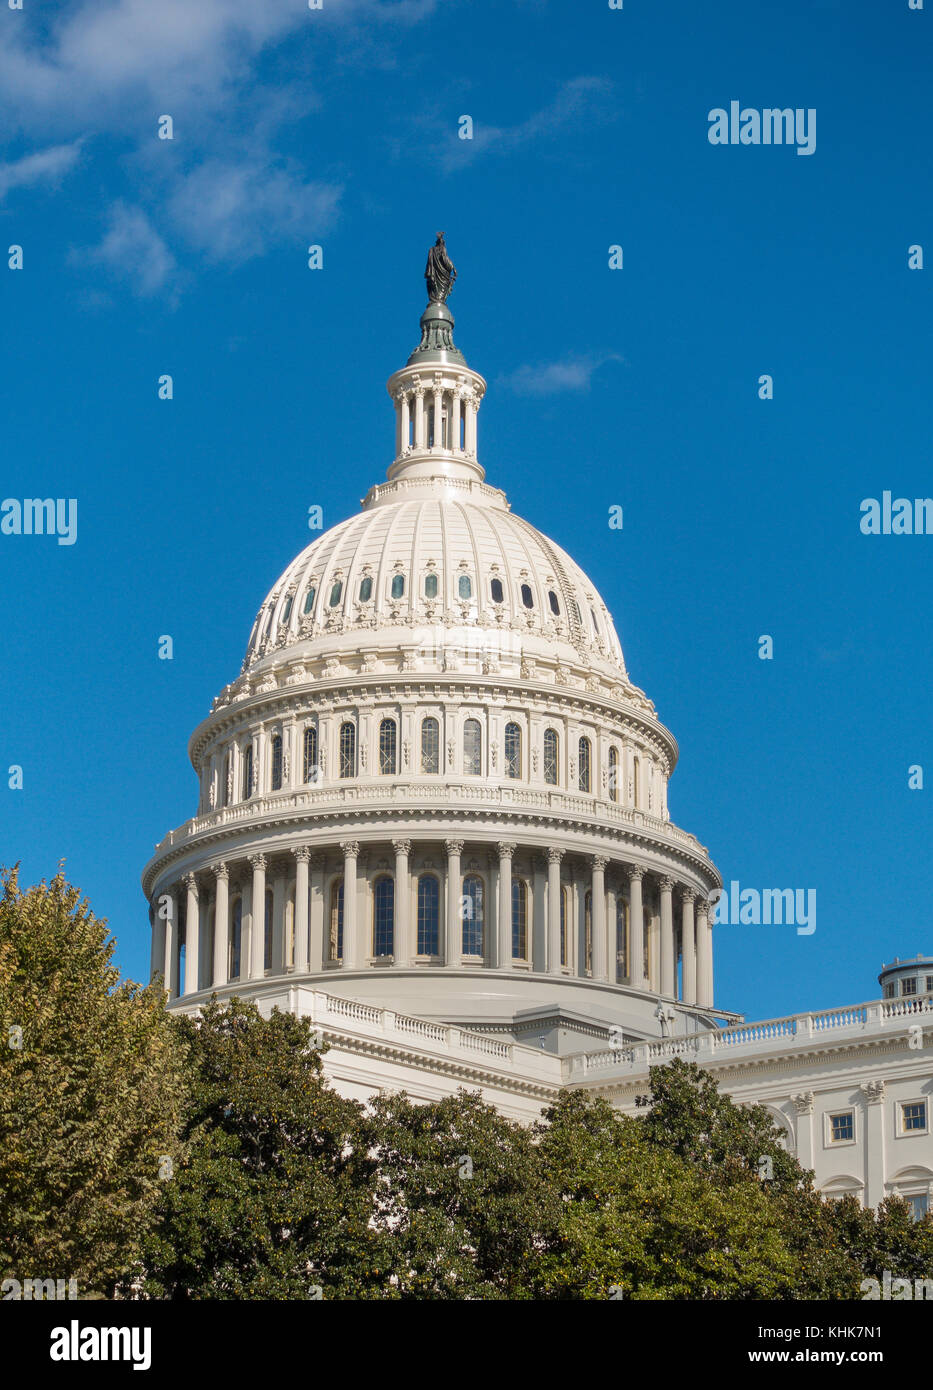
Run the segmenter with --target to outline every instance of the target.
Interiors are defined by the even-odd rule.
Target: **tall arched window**
[[[511,722],[506,725],[505,732],[505,772],[507,777],[515,779],[521,777],[521,730],[518,724]]]
[[[230,788],[231,772],[231,751],[228,749],[224,757],[222,771],[222,776],[219,799],[221,807],[228,806]]]
[[[586,891],[584,899],[584,934],[585,956],[585,968],[588,974],[592,972],[592,944],[593,930],[592,891]]]
[[[395,888],[393,879],[386,874],[377,878],[373,888],[373,957],[391,956],[394,951],[394,922]]]
[[[340,602],[342,595],[342,590],[343,586],[342,581],[336,581],[332,586],[330,596],[330,607],[336,607]]]
[[[306,615],[310,613],[314,605],[316,590],[313,586],[308,589],[306,594],[303,606],[303,611]]]
[[[339,738],[339,772],[340,778],[351,778],[356,776],[356,732],[355,725],[348,721],[341,724]]]
[[[504,594],[502,581],[498,578],[492,578],[490,585],[490,589],[492,601],[497,604],[501,604],[504,599]]]
[[[343,921],[344,899],[344,885],[342,877],[334,882],[331,889],[330,902],[329,947],[329,960],[334,961],[343,961]]]
[[[229,950],[229,977],[232,981],[240,977],[241,964],[242,916],[242,899],[238,897],[233,901],[231,932]]]
[[[392,577],[390,594],[393,599],[399,599],[404,596],[405,586],[405,577],[401,574],[397,574]]]
[[[246,800],[252,796],[253,785],[253,750],[251,742],[244,749],[243,756],[242,799]]]
[[[303,782],[308,783],[316,783],[319,779],[318,764],[317,729],[313,726],[309,726],[304,729],[303,742]]]
[[[395,775],[397,768],[397,750],[396,746],[397,738],[396,722],[390,718],[385,718],[380,722],[379,737],[379,769],[381,775]]]
[[[458,584],[458,595],[461,600],[469,600],[472,596],[472,581],[470,576],[464,574],[459,577]]]
[[[265,894],[263,931],[264,947],[264,969],[272,969],[273,923],[274,901],[273,890],[269,887]]]
[[[523,879],[515,878],[512,882],[512,957],[518,959],[527,959],[527,884]]]
[[[558,773],[559,741],[557,732],[552,729],[546,729],[544,736],[544,755],[543,762],[544,780],[547,785],[558,785]]]
[[[617,956],[617,980],[624,981],[629,978],[628,953],[628,905],[620,895],[617,899],[616,917],[617,929],[617,940],[616,944]]]
[[[477,875],[468,875],[463,879],[462,892],[462,951],[464,955],[482,956],[484,952],[484,884],[482,878]]]
[[[366,576],[361,581],[359,591],[359,601],[363,603],[367,602],[372,598],[373,581],[371,576]]]
[[[283,778],[283,742],[281,734],[274,734],[271,740],[271,790],[276,791],[281,790]]]
[[[615,747],[610,747],[608,758],[608,788],[610,800],[617,803],[619,799],[618,788],[618,779],[619,775],[618,764],[618,754]]]
[[[640,808],[642,803],[641,788],[641,759],[636,755],[634,758],[633,783],[633,800],[635,808]]]
[[[533,608],[534,604],[534,600],[531,587],[527,584],[522,584],[520,589],[522,602],[525,607],[529,609]]]
[[[553,590],[550,590],[548,595],[549,603],[552,613],[556,616],[560,616],[560,607],[558,598],[556,594]]]
[[[439,770],[439,721],[433,717],[427,717],[422,720],[421,731],[421,773],[426,774],[437,774]]]
[[[482,768],[482,729],[479,721],[475,719],[467,719],[464,725],[463,741],[464,763],[464,774],[481,776]]]
[[[578,779],[579,789],[587,793],[591,791],[591,744],[589,739],[581,736],[578,747]]]
[[[431,572],[426,575],[424,582],[424,596],[428,599],[436,599],[438,592],[438,574]]]
[[[424,874],[418,877],[417,912],[417,955],[422,956],[436,956],[440,955],[439,942],[439,907],[440,895],[438,878],[430,874]]]
[[[569,890],[563,886],[560,891],[560,966],[567,966],[569,962],[568,947],[568,906]]]
[[[288,622],[290,616],[293,603],[293,595],[288,595],[285,601],[280,619],[280,623],[284,625]]]

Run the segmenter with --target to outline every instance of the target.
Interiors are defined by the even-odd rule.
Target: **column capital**
[[[625,867],[630,881],[635,880],[640,881],[644,879],[646,871],[644,867],[636,865],[630,865]]]
[[[212,866],[213,872],[217,880],[229,880],[229,868],[226,862],[223,861]]]
[[[500,860],[505,859],[511,859],[514,855],[516,848],[516,842],[504,841],[497,844],[497,848]]]
[[[464,845],[464,840],[449,839],[445,841],[445,847],[449,856],[455,856],[459,857],[462,853]]]
[[[815,1097],[813,1091],[807,1091],[793,1094],[790,1098],[798,1115],[809,1115],[813,1113]]]
[[[886,1082],[882,1078],[865,1082],[859,1088],[869,1105],[876,1105],[881,1104],[884,1100]]]
[[[355,840],[347,840],[340,842],[340,848],[346,858],[357,858],[359,854],[359,842]]]
[[[394,839],[390,842],[397,856],[403,856],[408,857],[411,852],[411,840],[407,839]]]
[[[248,857],[248,861],[253,869],[265,869],[267,865],[267,858],[265,854],[261,853],[257,853]]]
[[[188,892],[197,895],[198,891],[198,882],[197,875],[193,872],[189,872],[183,876],[183,882]]]
[[[311,858],[311,850],[309,846],[305,845],[294,848],[293,853],[296,861],[301,861],[308,862]]]
[[[675,885],[675,879],[669,875],[663,875],[659,877],[659,885],[662,891],[671,893]]]
[[[694,889],[687,887],[681,887],[680,894],[681,900],[684,904],[696,902],[697,894]]]
[[[704,919],[708,917],[710,905],[708,898],[701,894],[696,897],[696,915]]]
[[[603,856],[595,855],[590,858],[591,868],[597,872],[604,872],[609,862],[608,858]]]
[[[564,850],[554,847],[548,847],[546,852],[547,858],[549,864],[557,864],[559,867],[564,855]]]

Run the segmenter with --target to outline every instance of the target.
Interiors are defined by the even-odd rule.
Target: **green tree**
[[[15,869],[0,871],[0,1261],[4,1277],[76,1279],[80,1297],[106,1296],[133,1258],[159,1188],[163,1156],[173,1155],[175,1122],[181,1091],[178,1048],[169,1028],[162,989],[121,982],[111,959],[116,942],[60,870],[53,880],[22,892]]]
[[[308,1020],[275,1010],[265,1020],[254,1004],[234,998],[226,1007],[212,1000],[198,1017],[173,1020],[186,1049],[186,1095],[181,1133],[183,1154],[171,1180],[163,1184],[155,1228],[146,1239],[140,1275],[144,1297],[183,1299],[299,1299],[379,1296],[385,1277],[379,1240],[371,1227],[373,1164],[360,1143],[361,1107],[337,1095],[326,1084]]]

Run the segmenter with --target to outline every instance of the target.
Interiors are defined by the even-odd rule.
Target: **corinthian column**
[[[605,857],[596,856],[591,859],[592,871],[591,893],[592,901],[592,978],[603,981],[607,979],[606,893],[605,888],[605,871],[608,861]]]
[[[396,965],[410,965],[412,951],[410,913],[410,900],[411,896],[409,868],[409,858],[411,850],[411,841],[407,839],[399,839],[391,841],[395,854],[395,932],[394,951]]]
[[[561,906],[561,884],[560,879],[563,850],[552,847],[547,849],[548,871],[548,916],[547,967],[548,973],[557,974],[561,973],[561,935],[560,928]]]
[[[265,880],[266,858],[262,853],[249,857],[252,870],[251,919],[250,944],[250,979],[263,979],[265,969]]]
[[[712,988],[712,951],[711,932],[708,918],[709,906],[706,898],[700,898],[696,904],[697,972],[697,1004],[705,1009],[713,1006]]]
[[[683,999],[685,1003],[693,1004],[697,1003],[697,980],[696,935],[694,912],[695,893],[689,889],[683,889],[681,894],[682,900],[683,980]]]
[[[500,842],[498,845],[499,865],[498,956],[496,964],[500,969],[512,967],[512,859],[516,845],[510,842]]]
[[[461,875],[461,856],[464,842],[460,840],[446,840],[445,845],[447,853],[447,916],[446,965],[450,967],[459,965],[462,952]]]
[[[630,951],[631,957],[629,973],[632,987],[643,990],[647,987],[644,972],[644,921],[642,888],[645,869],[638,866],[631,866],[627,869],[630,886]]]
[[[294,921],[295,939],[295,974],[306,973],[309,969],[309,870],[310,850],[308,846],[299,846],[294,851],[296,866],[295,909]]]
[[[184,880],[187,891],[186,918],[184,994],[197,993],[199,976],[199,902],[197,880],[194,873],[187,874]]]
[[[672,904],[672,892],[675,880],[668,876],[663,876],[660,880],[660,954],[661,994],[665,997],[675,997],[675,954]]]
[[[359,943],[357,939],[357,864],[359,853],[359,841],[345,841],[340,844],[344,857],[343,902],[343,963],[345,969],[357,968],[360,964]]]
[[[226,862],[213,866],[216,880],[215,897],[213,956],[213,986],[217,988],[227,983],[229,926],[229,876]]]

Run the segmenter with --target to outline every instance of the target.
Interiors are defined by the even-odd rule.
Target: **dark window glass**
[[[317,746],[317,729],[312,726],[305,728],[303,742],[303,782],[308,783],[315,783],[319,780]]]
[[[558,598],[555,592],[552,589],[549,593],[549,602],[552,613],[559,616],[560,612],[560,608]]]
[[[367,602],[371,599],[373,586],[373,581],[371,577],[367,576],[361,581],[359,593],[359,598],[360,602]]]
[[[394,775],[396,771],[396,725],[393,719],[383,719],[380,724],[379,737],[379,758],[381,775]]]
[[[608,757],[609,765],[608,787],[610,800],[614,802],[618,802],[618,782],[619,778],[618,763],[618,754],[616,748],[610,748]]]
[[[478,875],[467,875],[463,881],[463,890],[462,951],[464,955],[482,956],[484,952],[484,882]]]
[[[277,734],[272,737],[271,744],[271,790],[276,791],[281,790],[283,777],[283,744],[282,737]]]
[[[375,881],[373,896],[373,957],[389,956],[393,954],[394,946],[394,882],[389,876],[382,876]]]
[[[438,720],[432,717],[428,717],[422,720],[421,733],[421,771],[425,774],[437,774],[439,770],[439,727]]]
[[[417,954],[439,956],[439,881],[434,875],[420,875],[418,882]]]
[[[505,729],[505,772],[507,777],[515,779],[521,777],[521,729],[516,723],[508,723]]]
[[[464,770],[465,775],[481,775],[482,767],[482,732],[479,720],[469,719],[465,722],[463,738]]]
[[[245,748],[243,758],[243,771],[242,794],[243,800],[248,799],[252,796],[253,768],[253,751],[251,743]]]
[[[591,747],[589,739],[581,737],[579,741],[578,753],[579,765],[578,771],[579,775],[579,789],[585,792],[591,792]]]
[[[283,609],[281,621],[283,624],[288,622],[291,612],[293,603],[293,598],[290,594],[286,599]]]
[[[265,895],[265,906],[263,930],[264,948],[264,969],[270,970],[272,966],[273,924],[274,898],[272,889],[267,889]]]
[[[552,786],[558,784],[558,752],[559,748],[557,731],[548,728],[544,735],[544,782]]]
[[[460,599],[465,600],[469,600],[472,596],[472,583],[471,578],[467,575],[460,575],[458,583],[458,591]]]
[[[349,722],[341,724],[339,742],[339,769],[341,778],[351,778],[356,776],[356,735],[355,726]]]
[[[523,959],[527,958],[527,885],[523,879],[512,879],[512,954],[514,958]]]
[[[310,613],[313,607],[316,595],[316,591],[314,587],[308,589],[304,602],[303,610],[305,614]]]
[[[233,904],[232,924],[229,959],[230,963],[230,980],[238,979],[240,974],[242,926],[242,900],[238,897]]]
[[[340,601],[342,593],[342,581],[336,581],[332,587],[330,597],[330,607],[334,607],[338,605]]]
[[[391,586],[391,598],[396,599],[400,598],[404,595],[405,587],[405,580],[404,576],[400,574],[396,574],[392,579]]]
[[[425,597],[429,599],[433,599],[437,597],[438,591],[438,576],[434,573],[429,573],[425,578],[424,589]]]
[[[532,591],[530,585],[524,584],[521,587],[521,596],[523,605],[529,609],[533,608],[534,602]]]
[[[494,603],[502,603],[504,597],[503,586],[500,579],[495,578],[491,580],[490,590],[491,588],[491,596]]]
[[[336,961],[343,960],[343,923],[344,889],[343,880],[339,879],[332,887],[331,895],[330,930],[329,936],[330,944],[330,959]]]

